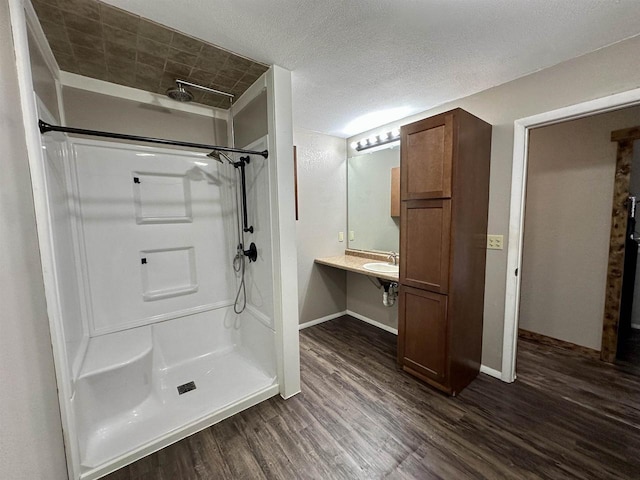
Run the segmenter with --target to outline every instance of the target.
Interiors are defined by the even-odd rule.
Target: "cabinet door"
[[[401,200],[440,198],[451,198],[452,163],[453,155],[453,114],[444,114],[407,125],[402,127],[401,132]]]
[[[450,237],[451,209],[451,200],[415,200],[402,203],[400,242],[400,283],[438,293],[448,293]]]
[[[447,296],[433,293],[401,285],[399,300],[399,325],[398,350],[399,362],[404,369],[424,379],[433,380],[441,384],[446,380],[447,351]]]

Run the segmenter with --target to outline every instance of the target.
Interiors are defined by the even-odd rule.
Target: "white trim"
[[[265,388],[212,414],[206,415],[140,447],[102,466],[86,472],[81,475],[81,480],[92,480],[100,478],[140,459],[219,422],[278,394],[279,386],[276,384]]]
[[[398,331],[397,329],[384,324],[357,313],[350,310],[346,310],[346,314],[364,322],[381,329],[398,336]]]
[[[631,323],[631,328],[633,329],[640,330],[640,324]]]
[[[36,46],[40,52],[49,70],[55,79],[58,80],[60,76],[60,70],[54,55],[48,42],[45,34],[39,21],[37,14],[29,0],[24,0],[25,15],[25,19],[28,27],[33,36]]]
[[[170,99],[163,95],[153,93],[138,89],[79,75],[64,71],[60,71],[60,81],[64,86],[116,97],[170,109],[215,118],[228,120],[229,116],[229,111],[218,108],[178,102]]]
[[[502,379],[502,372],[498,370],[489,367],[485,365],[481,365],[480,368],[480,373],[482,373],[498,379]]]
[[[526,193],[526,178],[529,129],[531,129],[602,113],[640,104],[640,88],[565,107],[514,121],[514,142],[508,244],[504,326],[502,357],[502,381],[513,382],[515,378],[519,302],[520,300],[521,275],[515,276],[516,269],[520,272],[522,261],[522,247],[524,228],[524,213]]]
[[[58,108],[60,125],[66,126],[66,116],[63,98],[62,84],[59,79],[55,79],[55,85],[57,97]]]
[[[55,371],[58,388],[58,397],[69,478],[78,479],[80,471],[78,444],[75,433],[73,412],[69,402],[71,386],[65,351],[65,342],[62,334],[60,305],[57,293],[52,235],[46,189],[43,152],[40,133],[37,126],[38,114],[34,91],[29,52],[27,26],[24,6],[22,0],[9,0],[9,7],[21,105],[33,195],[41,263]]]
[[[72,362],[71,369],[71,399],[75,392],[75,380],[79,371],[87,350],[89,342],[89,330],[87,320],[84,313],[85,304],[84,300],[81,300],[82,316],[82,338],[76,355]],[[56,134],[64,141],[63,155],[63,160],[65,180],[65,186],[67,190],[69,211],[73,212],[72,204],[75,197],[71,189],[72,183],[70,175],[68,157],[68,142],[63,134]],[[50,123],[55,123],[56,120],[35,92],[34,94],[39,118]],[[76,253],[78,252],[78,244],[76,236],[76,216],[71,215],[73,248]],[[80,275],[81,271],[78,265],[76,269],[79,292],[82,292],[81,288],[82,284]],[[64,354],[68,363],[69,359],[68,352]],[[58,280],[56,280],[56,288],[59,289]],[[45,178],[46,176],[46,167],[45,169]],[[62,334],[64,336],[64,328]]]
[[[294,204],[293,144],[291,72],[274,64],[266,74],[267,92],[268,145],[269,156],[268,158],[271,219],[271,230],[273,254],[274,328],[276,335],[276,348],[278,379],[280,386],[280,393],[283,398],[288,398],[300,392],[301,387],[300,372],[298,290],[296,231]],[[257,88],[250,91],[259,94],[262,90]]]
[[[339,312],[332,314],[313,320],[300,324],[299,325],[298,329],[301,330],[335,319],[347,315],[347,310]]]
[[[72,234],[74,245],[74,252],[76,256],[76,270],[78,289],[80,294],[83,330],[87,337],[87,342],[79,363],[75,363],[78,369],[74,369],[74,379],[79,373],[88,349],[88,341],[93,327],[93,309],[90,292],[89,276],[85,237],[83,228],[81,207],[79,199],[79,180],[77,175],[76,162],[73,139],[65,135],[66,139],[65,160],[66,175],[68,183],[68,206],[71,213]]]

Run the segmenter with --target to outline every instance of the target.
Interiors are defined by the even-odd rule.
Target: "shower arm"
[[[149,143],[178,146],[209,150],[216,150],[224,152],[259,155],[268,159],[268,150],[258,151],[219,146],[172,140],[150,137],[146,137],[110,132],[92,130],[70,127],[57,126],[49,124],[39,119],[38,125],[39,129],[42,134],[52,131],[58,132],[100,137],[135,141]]]

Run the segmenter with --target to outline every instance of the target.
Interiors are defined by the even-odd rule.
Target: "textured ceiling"
[[[123,85],[163,94],[171,87],[175,87],[175,80],[180,79],[232,94],[238,98],[268,67],[232,53],[136,15],[95,0],[33,0],[33,4],[59,66],[63,70]],[[229,97],[192,89],[195,102],[226,109],[230,106]]]
[[[239,0],[229,1],[193,0],[107,0],[112,4],[267,64],[277,64],[293,71],[294,118],[297,126],[336,135],[347,136],[434,106],[514,79],[640,33],[640,11],[637,0],[408,0],[353,2],[341,0]]]

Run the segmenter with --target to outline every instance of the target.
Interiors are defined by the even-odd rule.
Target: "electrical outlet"
[[[344,240],[344,232],[339,232],[338,236],[338,240],[339,242],[343,242]]]
[[[503,235],[487,235],[487,248],[489,249],[502,250],[503,248]]]

